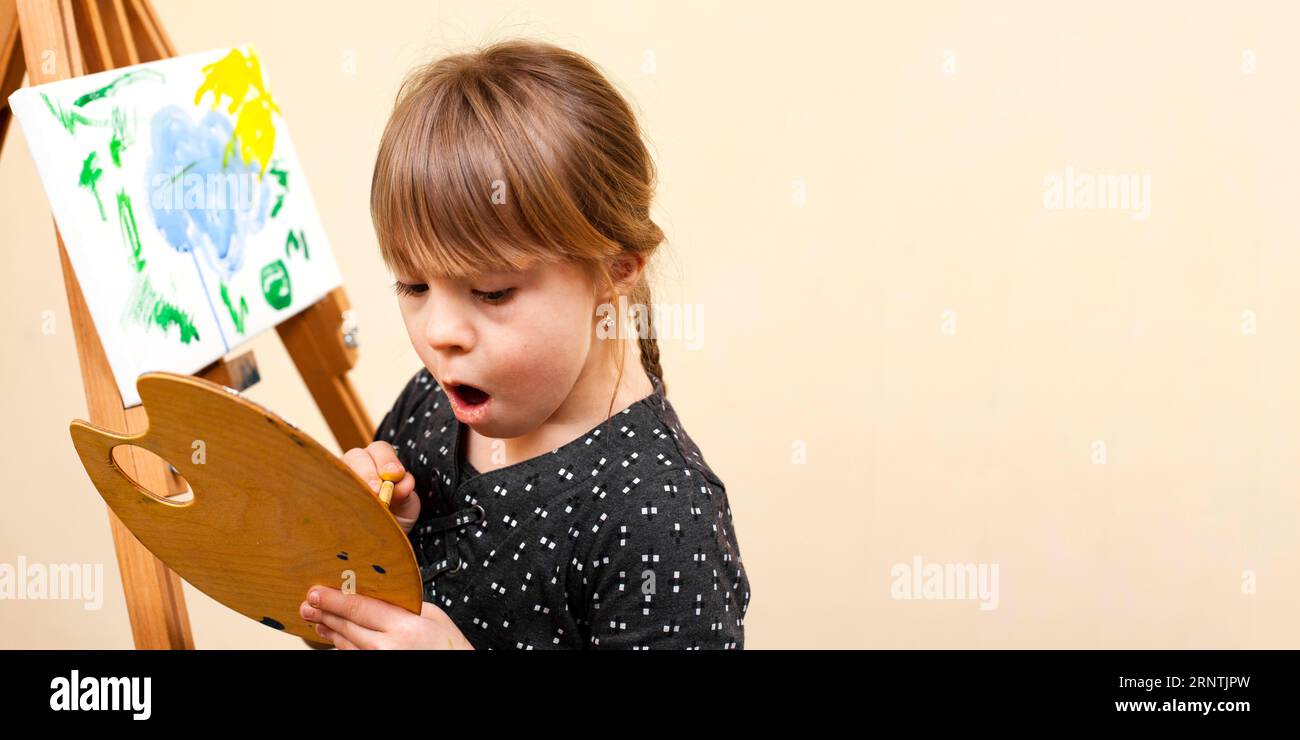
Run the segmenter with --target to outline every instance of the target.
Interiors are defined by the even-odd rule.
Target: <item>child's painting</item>
[[[259,333],[310,306],[342,282],[287,129],[252,47],[240,47],[173,58],[23,89],[10,96],[11,108],[21,125],[125,404],[137,405],[136,377],[151,370],[193,374]]]

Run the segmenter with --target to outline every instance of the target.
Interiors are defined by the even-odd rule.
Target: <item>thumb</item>
[[[420,499],[415,493],[415,477],[408,472],[395,484],[392,498],[389,505],[389,510],[395,517],[412,522],[418,517],[420,510]]]

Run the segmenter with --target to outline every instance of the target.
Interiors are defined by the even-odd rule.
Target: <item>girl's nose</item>
[[[455,301],[443,301],[436,303],[430,300],[425,332],[426,340],[431,348],[443,351],[453,352],[457,351],[466,352],[473,348],[476,335],[473,327],[462,307],[456,305]]]

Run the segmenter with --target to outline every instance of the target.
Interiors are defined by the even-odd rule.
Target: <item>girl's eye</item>
[[[393,286],[395,293],[400,296],[409,296],[420,295],[424,293],[428,290],[427,284],[408,284],[396,281]]]
[[[471,290],[475,297],[484,302],[490,304],[499,304],[503,302],[514,292],[515,288],[507,288],[502,290],[490,291]]]

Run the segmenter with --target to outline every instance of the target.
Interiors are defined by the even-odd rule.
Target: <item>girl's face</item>
[[[414,350],[450,398],[456,417],[484,437],[513,438],[528,434],[553,417],[573,391],[580,377],[594,365],[596,295],[588,274],[577,263],[542,263],[524,271],[486,274],[475,279],[423,278],[412,275],[397,275],[398,302]]]

